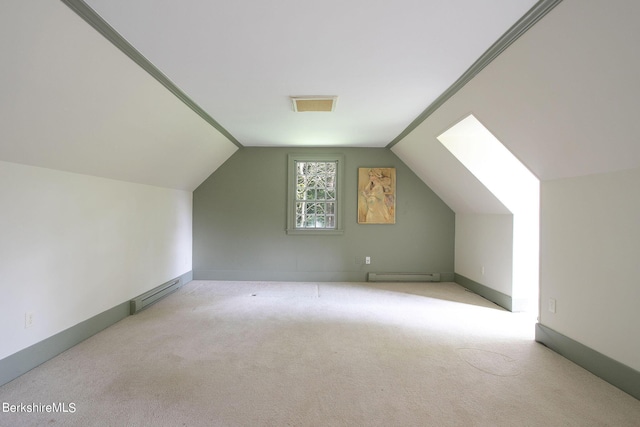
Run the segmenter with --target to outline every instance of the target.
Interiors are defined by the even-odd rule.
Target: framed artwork
[[[396,168],[373,167],[371,168],[358,168],[358,224],[395,224],[396,196]]]

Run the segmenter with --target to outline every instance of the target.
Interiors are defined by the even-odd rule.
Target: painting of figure
[[[375,167],[371,168],[358,168],[358,223],[363,224],[395,224],[396,190],[396,172],[395,168],[386,168]]]

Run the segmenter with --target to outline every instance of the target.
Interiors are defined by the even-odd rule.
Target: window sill
[[[323,230],[317,229],[286,229],[286,234],[291,235],[340,235],[344,234],[344,230],[334,229],[321,229]]]

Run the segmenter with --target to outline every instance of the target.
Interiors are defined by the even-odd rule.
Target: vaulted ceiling
[[[443,92],[519,19],[534,5],[535,0],[463,0],[441,1],[409,0],[383,1],[357,0],[311,0],[227,1],[191,0],[186,3],[150,0],[86,0],[90,7],[244,146],[339,146],[384,147],[406,128],[425,108]],[[289,96],[338,95],[337,107],[333,113],[293,113]]]
[[[198,0],[179,2],[151,0],[5,0],[0,3],[0,51],[4,57],[0,77],[0,160],[191,191],[241,146],[389,147],[457,211],[474,210],[501,211],[486,192],[436,140],[437,135],[471,112],[542,180],[600,172],[639,165],[640,148],[628,135],[640,133],[635,115],[639,95],[634,81],[640,72],[638,57],[637,1],[564,0],[560,3],[550,0],[457,0],[339,1],[281,0],[217,2]],[[289,96],[332,95],[339,96],[335,111],[330,113],[294,113]],[[502,51],[491,50],[540,5],[552,5],[553,10]]]
[[[201,0],[185,2],[155,1],[7,0],[0,3],[0,50],[2,54],[0,117],[0,160],[149,184],[192,190],[241,146],[318,146],[383,147],[395,138],[535,3],[531,0],[450,1],[399,0],[394,2],[285,0],[216,2]],[[293,113],[288,96],[299,95],[338,95],[337,109],[332,113]],[[91,11],[94,20],[102,20],[129,48],[117,47],[78,15],[73,7]],[[124,53],[128,49],[147,62],[176,90],[172,91]]]
[[[0,80],[0,160],[138,183],[192,191],[238,148],[160,84],[61,2],[46,0],[25,1],[7,0],[0,2],[0,51],[2,55]]]
[[[542,181],[547,181],[640,168],[640,122],[636,117],[640,107],[640,86],[635,81],[640,73],[640,57],[637,47],[640,43],[640,27],[635,23],[640,11],[640,3],[633,0],[617,0],[610,2],[595,0],[563,0],[547,15],[532,27],[473,79],[391,149],[403,160],[457,213],[508,213],[471,173],[447,151],[436,137],[471,113],[478,119],[519,159]]]

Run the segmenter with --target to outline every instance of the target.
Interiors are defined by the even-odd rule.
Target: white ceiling
[[[640,31],[637,22],[640,11],[640,3],[636,0],[617,0],[610,2],[595,0],[564,0],[485,68],[472,80],[391,149],[457,213],[509,213],[437,139],[439,135],[471,113],[543,182],[611,172],[640,167],[640,121],[637,117],[640,106],[640,86],[637,82],[640,71]]]
[[[88,0],[94,8],[210,116],[229,132],[230,136],[193,111],[61,1],[41,0],[4,0],[0,2],[0,160],[177,189],[193,190],[237,150],[234,139],[247,146],[385,146],[399,135],[535,2],[520,0],[391,1],[281,0],[214,2],[203,0],[180,2],[153,0]],[[456,212],[508,213],[507,209],[437,141],[437,136],[471,113],[541,180],[546,181],[640,167],[640,122],[637,118],[640,95],[639,27],[640,1],[564,0],[391,148],[428,185]],[[292,113],[289,95],[339,95],[336,113]]]
[[[397,0],[393,1],[367,0],[242,0],[228,1],[192,0],[184,2],[151,0],[86,0],[87,4],[188,96],[244,146],[325,146],[384,147],[397,136],[444,91],[450,86],[505,32],[535,4],[535,0]],[[293,113],[288,96],[338,95],[337,109],[332,113]]]
[[[144,184],[190,191],[194,189],[237,150],[236,146],[167,90],[61,2],[46,0],[1,0],[0,5],[0,52],[2,56],[0,71],[0,160]]]

